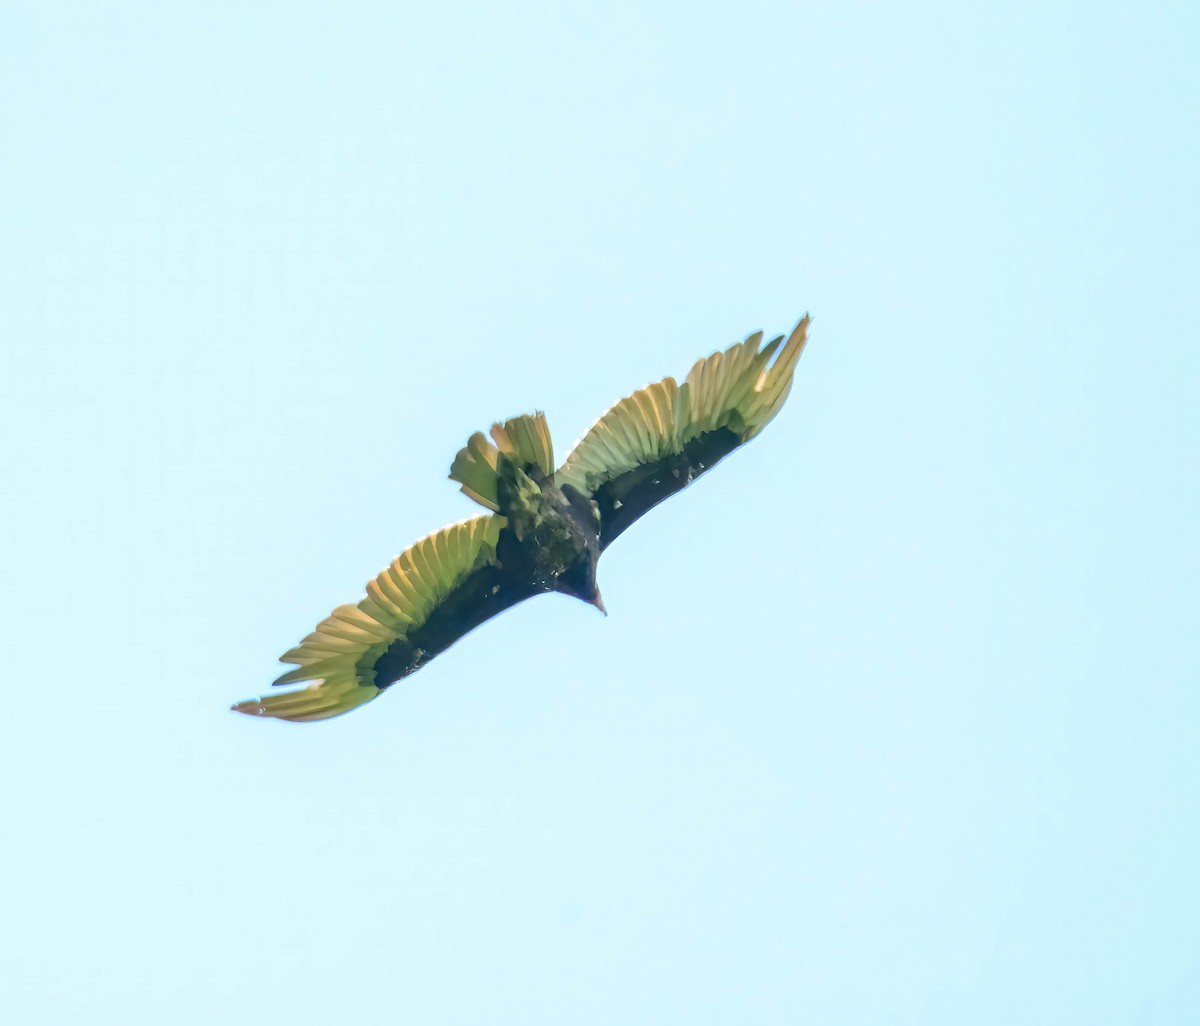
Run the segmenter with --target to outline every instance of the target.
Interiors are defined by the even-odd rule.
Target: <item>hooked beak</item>
[[[604,605],[599,591],[597,590],[591,604],[607,617],[607,611]]]

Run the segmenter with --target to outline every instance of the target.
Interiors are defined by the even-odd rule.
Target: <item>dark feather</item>
[[[601,516],[600,545],[602,551],[627,528],[657,504],[685,487],[741,444],[741,437],[727,427],[704,433],[684,444],[683,451],[653,463],[643,465],[616,477],[600,486],[594,494]]]
[[[482,623],[521,602],[548,589],[532,583],[526,554],[517,544],[510,529],[506,528],[500,532],[496,555],[503,561],[500,565],[486,565],[470,573],[430,614],[424,624],[393,642],[375,662],[375,684],[381,691],[418,669]]]

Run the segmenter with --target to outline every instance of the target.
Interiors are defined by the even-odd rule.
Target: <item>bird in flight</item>
[[[789,393],[810,320],[806,315],[791,333],[762,345],[762,332],[694,364],[681,386],[670,376],[621,400],[597,421],[556,470],[544,414],[523,415],[493,425],[489,438],[477,431],[454,458],[449,477],[489,513],[454,524],[418,540],[366,585],[366,596],[356,604],[341,605],[280,662],[296,665],[273,682],[278,686],[310,682],[303,688],[234,703],[233,711],[294,721],[314,721],[338,715],[370,701],[421,667],[481,623],[528,598],[551,591],[573,596],[604,610],[596,580],[597,560],[610,544],[644,513],[700,476],[735,449],[756,436],[777,415]]]

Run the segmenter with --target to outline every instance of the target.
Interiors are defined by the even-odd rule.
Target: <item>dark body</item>
[[[374,662],[375,686],[383,690],[412,673],[483,622],[534,595],[557,592],[601,605],[595,579],[596,561],[603,550],[644,513],[700,476],[740,444],[739,435],[726,428],[701,434],[686,444],[680,453],[630,471],[602,485],[591,499],[568,486],[560,490],[553,480],[526,466],[526,477],[541,493],[532,502],[510,490],[500,510],[510,522],[499,534],[496,551],[497,563],[477,568],[434,609],[424,623],[390,645]]]

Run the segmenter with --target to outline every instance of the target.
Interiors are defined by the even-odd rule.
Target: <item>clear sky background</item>
[[[12,1024],[790,1024],[1178,1024],[1200,1008],[1200,777],[1197,284],[1200,279],[1195,5],[1180,3],[744,4],[720,10],[681,4],[27,4],[0,14],[0,425],[3,492],[0,1017]],[[609,403],[757,329],[786,332],[807,309],[815,320],[790,403],[762,437],[622,537],[600,564],[608,618],[565,598],[538,599],[492,622],[379,701],[334,722],[296,726],[231,715],[228,703],[265,690],[282,653],[413,539],[474,509],[444,477],[466,435],[500,417],[545,408],[561,456]]]

